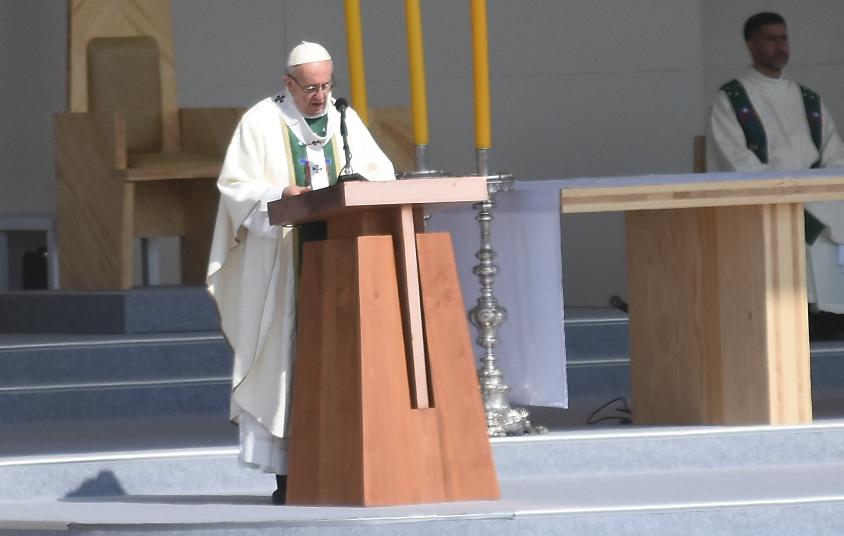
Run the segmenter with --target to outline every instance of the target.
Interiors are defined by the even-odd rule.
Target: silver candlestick
[[[507,317],[507,311],[495,298],[493,286],[495,277],[498,272],[498,266],[493,263],[496,254],[491,245],[491,228],[496,193],[512,189],[513,179],[512,175],[491,175],[485,173],[490,198],[473,206],[478,212],[476,217],[481,229],[481,247],[475,256],[481,262],[473,268],[473,272],[479,279],[481,284],[480,297],[476,306],[469,311],[469,319],[478,331],[477,343],[485,350],[478,373],[481,392],[483,398],[489,436],[495,437],[533,433],[545,433],[545,428],[532,426],[529,419],[529,412],[523,408],[511,408],[508,399],[509,388],[505,383],[502,371],[496,366],[495,347],[497,343],[496,332]],[[486,172],[486,155],[479,154],[479,170]]]

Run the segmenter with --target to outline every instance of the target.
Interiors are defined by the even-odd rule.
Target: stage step
[[[206,288],[174,286],[136,288],[124,291],[29,291],[0,293],[0,333],[79,334],[137,334],[218,331],[220,326],[217,310]]]
[[[844,421],[832,421],[805,427],[739,427],[628,428],[612,430],[557,433],[538,438],[511,438],[492,441],[502,489],[501,501],[424,505],[389,508],[311,508],[270,506],[268,495],[273,486],[273,477],[238,467],[235,448],[129,452],[100,455],[5,459],[0,462],[0,531],[30,529],[118,534],[141,531],[147,534],[276,534],[284,528],[296,534],[420,534],[438,533],[487,534],[491,531],[552,534],[838,534],[844,523]]]
[[[4,410],[0,415],[0,426],[35,421],[56,421],[69,419],[153,415],[172,412],[193,413],[219,410],[227,406],[223,401],[231,382],[231,353],[227,343],[219,333],[192,333],[163,336],[54,336],[33,341],[20,337],[0,336],[0,403]]]
[[[567,310],[566,329],[571,410],[534,409],[533,422],[552,427],[550,435],[492,440],[503,493],[502,501],[369,509],[272,507],[268,501],[274,478],[237,465],[237,428],[227,422],[232,355],[220,332],[213,305],[203,289],[140,289],[123,293],[104,293],[76,303],[76,320],[52,314],[49,295],[27,303],[0,300],[0,332],[20,324],[25,328],[0,337],[0,534],[19,534],[26,529],[41,534],[70,530],[100,534],[279,534],[423,534],[447,532],[488,535],[490,531],[554,534],[844,534],[844,421],[819,419],[810,427],[661,427],[619,426],[621,402],[616,402],[595,415],[609,418],[600,425],[583,426],[589,414],[617,396],[629,399],[626,314],[611,310]],[[844,415],[844,343],[812,343],[812,374],[816,417]],[[35,302],[37,313],[23,313]],[[9,322],[10,310],[22,316]],[[145,299],[157,306],[137,306]]]
[[[795,467],[825,465],[844,465],[844,420],[830,420],[802,426],[758,426],[614,427],[610,429],[583,429],[553,432],[546,435],[491,439],[499,478],[510,479],[567,478],[581,476],[684,472],[736,469],[748,470],[757,467]],[[70,496],[110,496],[112,490],[123,489],[117,495],[240,493],[265,490],[271,477],[238,466],[237,445],[176,449],[140,449],[106,452],[95,451],[38,456],[26,455],[0,457],[0,498],[7,500],[46,498],[58,499]]]
[[[167,433],[180,428],[179,421],[188,430],[195,430],[197,445],[208,445],[208,437],[215,438],[215,445],[231,445],[237,441],[227,423],[231,372],[231,351],[219,331],[206,332],[115,335],[0,334],[0,454],[81,452],[87,450],[123,450],[132,447],[143,431],[156,440],[143,442],[154,448],[192,445],[191,433],[175,434],[169,444]],[[570,407],[566,410],[550,408],[530,408],[533,422],[555,430],[581,427],[590,422],[617,424],[630,418],[623,410],[629,399],[626,315],[612,310],[569,311],[566,326],[570,350],[568,365]],[[815,416],[819,418],[844,417],[844,343],[831,341],[812,343],[812,373]],[[53,423],[88,431],[83,437],[72,440],[63,435],[49,435]],[[102,428],[97,423],[111,423]]]
[[[566,411],[550,408],[530,408],[533,422],[556,428],[564,428],[582,426],[595,421],[618,423],[630,416],[622,410],[630,402],[628,315],[615,309],[599,308],[566,308],[566,336],[569,407]],[[810,343],[813,410],[816,418],[844,417],[844,340],[817,340]]]
[[[233,444],[237,438],[228,422],[232,361],[231,350],[220,332],[142,335],[0,335],[0,456],[123,449],[138,445],[153,447],[203,445],[213,437],[215,444]]]
[[[626,359],[629,349],[628,315],[616,309],[606,308],[565,308],[565,330],[567,359],[569,363],[589,362],[595,360]]]

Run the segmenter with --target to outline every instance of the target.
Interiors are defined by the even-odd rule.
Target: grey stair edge
[[[190,332],[176,332],[145,334],[66,334],[62,333],[42,334],[0,334],[0,353],[5,352],[28,350],[67,349],[107,346],[122,346],[197,342],[226,341],[221,331],[192,331]]]
[[[511,437],[494,437],[489,439],[493,449],[506,449],[529,445],[539,445],[547,443],[561,444],[623,440],[739,436],[760,435],[764,436],[811,432],[833,432],[844,433],[844,419],[832,419],[810,424],[773,426],[765,425],[723,426],[641,426],[629,425],[606,429],[587,428]],[[23,465],[48,465],[58,463],[69,463],[99,461],[181,459],[197,457],[237,455],[238,446],[226,447],[210,447],[105,451],[84,453],[5,457],[0,456],[0,467]]]
[[[615,308],[607,307],[572,307],[566,306],[564,309],[564,320],[568,323],[575,325],[587,325],[604,323],[617,324],[621,323],[625,324],[628,323],[629,315]]]
[[[832,431],[844,433],[844,419],[831,419],[807,424],[785,425],[729,425],[647,426],[639,426],[631,425],[609,429],[601,429],[587,428],[542,434],[491,438],[491,444],[516,445],[520,443],[566,442],[645,438],[662,438],[737,435],[773,435],[796,432],[813,432]]]
[[[132,380],[79,382],[59,384],[33,385],[19,385],[4,387],[0,385],[0,396],[13,394],[18,395],[24,394],[29,395],[38,394],[112,390],[121,389],[147,389],[170,388],[185,386],[214,385],[223,384],[230,385],[232,380],[231,374],[223,376],[215,375],[150,379],[136,379]]]
[[[83,453],[4,457],[0,457],[0,468],[18,466],[35,466],[97,462],[111,462],[133,460],[142,460],[146,461],[209,458],[237,456],[239,451],[237,446],[224,446],[222,447],[197,447],[185,448],[106,451]]]
[[[571,366],[580,367],[584,366],[605,365],[617,365],[629,363],[629,354],[627,350],[618,349],[618,352],[606,352],[591,354],[579,354],[568,351],[566,357],[566,365]],[[840,355],[844,356],[844,341],[817,341],[810,343],[810,358],[814,358],[831,357]]]

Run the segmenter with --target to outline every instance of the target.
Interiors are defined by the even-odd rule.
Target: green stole
[[[292,133],[288,126],[283,124],[283,135],[291,178],[295,178],[295,185],[300,186],[310,185],[307,151],[307,147]],[[294,230],[295,252],[295,262],[297,278],[301,271],[303,244],[310,241],[323,240],[327,239],[327,225],[324,220],[297,225]],[[324,146],[323,150],[330,186],[337,183],[337,162],[338,148],[336,136]],[[309,118],[305,119],[312,131],[319,136],[324,136],[326,131],[328,118],[327,114],[317,118]]]
[[[738,80],[734,79],[726,83],[720,88],[727,96],[745,136],[747,148],[755,154],[762,164],[769,163],[767,139],[763,124],[751,102],[743,85]],[[812,140],[820,155],[822,138],[822,127],[821,102],[818,94],[805,86],[800,85],[801,93],[807,120]],[[805,239],[808,244],[813,244],[826,226],[810,213],[804,210],[805,230]],[[818,160],[810,167],[814,169],[820,167],[820,156]]]
[[[292,171],[298,186],[304,186],[309,185],[309,178],[307,154],[307,147],[293,135],[289,128],[285,125],[285,133],[284,138],[288,156],[288,164]],[[336,184],[337,178],[337,157],[338,151],[336,137],[333,137],[330,143],[325,145],[323,150],[330,185]],[[327,114],[317,118],[306,118],[306,122],[314,133],[320,136],[324,136],[327,128]]]

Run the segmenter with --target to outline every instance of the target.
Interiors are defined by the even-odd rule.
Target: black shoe
[[[277,489],[273,492],[272,497],[272,503],[276,505],[284,505],[286,502],[287,475],[276,475]]]

